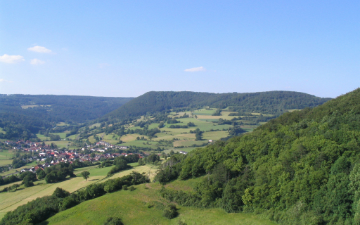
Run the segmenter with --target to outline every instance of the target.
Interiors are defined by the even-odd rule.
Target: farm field
[[[159,128],[159,122],[152,123],[151,121],[156,117],[143,116],[139,119],[129,124],[124,125],[126,131],[129,130],[141,130],[145,134],[133,133],[124,134],[120,137],[115,133],[119,132],[109,133],[107,136],[104,132],[98,133],[90,133],[89,140],[92,143],[96,142],[94,136],[95,134],[104,141],[113,144],[118,144],[120,140],[123,142],[119,145],[139,148],[148,151],[149,149],[158,150],[159,147],[166,152],[173,150],[176,151],[190,151],[198,146],[202,146],[210,140],[215,141],[225,138],[229,135],[229,129],[233,127],[236,124],[248,132],[250,132],[259,125],[247,125],[255,122],[252,121],[253,117],[252,116],[242,119],[242,117],[236,116],[229,116],[230,113],[236,113],[227,109],[223,109],[220,116],[211,116],[218,110],[215,108],[210,108],[206,107],[202,109],[192,111],[178,112],[171,112],[168,117],[177,119],[178,123],[173,123],[169,124],[165,120],[164,127]],[[154,137],[150,138],[145,132],[146,126],[148,130],[155,129],[159,129],[161,133],[156,133]],[[202,132],[202,140],[195,141],[195,133],[193,133],[197,128]],[[187,128],[174,128],[177,126],[187,126]],[[218,124],[219,119],[224,119],[223,123]],[[180,118],[186,114],[189,117]],[[188,126],[191,122],[194,126]],[[254,115],[261,115],[258,113],[254,113]],[[139,124],[139,122],[146,122],[142,124]],[[96,126],[101,126],[98,122]],[[140,141],[136,139],[140,137]],[[94,124],[89,127],[94,127]],[[74,137],[70,136],[70,138],[76,138]],[[228,120],[234,120],[231,122]]]
[[[51,143],[53,143],[57,145],[59,149],[60,148],[67,148],[68,146],[70,147],[71,142],[67,141],[45,141],[46,146],[47,145],[51,145]]]
[[[64,122],[59,122],[61,123],[56,124],[56,126],[68,126],[68,124]]]
[[[27,188],[25,188],[22,186],[15,192],[8,192],[0,193],[0,219],[9,211],[16,209],[17,207],[35,199],[41,197],[52,194],[54,190],[58,187],[62,188],[70,192],[73,192],[79,189],[87,186],[94,183],[98,182],[102,182],[108,179],[104,179],[112,167],[99,168],[96,166],[89,167],[79,168],[74,171],[77,177],[71,178],[65,181],[57,183],[50,184],[46,184],[44,180],[34,182],[35,186]],[[121,177],[130,174],[133,170],[140,173],[144,172],[148,173],[151,172],[149,176],[153,177],[156,170],[153,166],[146,165],[144,166],[140,166],[114,174],[111,178]],[[83,171],[89,171],[90,175],[87,181],[79,174]],[[2,188],[6,187],[5,185],[0,187]],[[14,183],[10,184],[13,185]]]
[[[208,143],[208,140],[218,140],[228,136],[228,129],[233,126],[227,124],[221,125],[211,122],[213,121],[217,122],[220,118],[225,119],[231,119],[235,117],[228,117],[229,111],[223,111],[221,116],[211,116],[217,109],[201,109],[193,112],[189,111],[176,113],[172,112],[169,117],[177,117],[178,122],[180,123],[172,124],[165,123],[163,128],[158,129],[162,132],[156,134],[156,137],[151,139],[145,135],[135,134],[128,134],[124,135],[119,139],[124,142],[120,145],[129,146],[134,146],[138,147],[156,149],[159,147],[163,148],[166,152],[171,150],[178,151],[190,151],[195,148],[193,145],[199,146],[205,143]],[[113,144],[119,141],[114,139],[113,134],[105,135],[101,132],[98,136],[103,138],[103,140]],[[203,132],[203,140],[199,141],[195,141],[195,134],[190,132],[198,128]],[[179,125],[183,126],[188,124],[190,122],[196,125],[194,127],[182,128],[169,128],[173,125]],[[153,123],[148,125],[148,129],[158,128],[159,123]],[[129,130],[144,129],[138,126],[130,125]],[[173,144],[171,146],[167,143],[160,144],[161,140],[172,141]],[[191,116],[186,118],[178,118],[186,114]],[[143,137],[147,140],[137,140],[137,137],[141,138]],[[146,121],[146,118],[142,117],[139,121]],[[90,137],[89,140],[94,141],[94,137]],[[198,118],[194,118],[195,114]],[[181,146],[184,148],[176,148]]]
[[[50,140],[50,138],[45,136],[41,134],[36,134],[36,135],[41,141],[45,141]]]
[[[162,216],[162,210],[157,207],[148,207],[148,203],[156,201],[165,204],[169,203],[166,200],[160,197],[158,192],[162,186],[157,183],[150,183],[135,186],[136,190],[132,191],[127,191],[123,190],[113,193],[107,194],[98,198],[84,202],[74,207],[59,213],[49,219],[42,224],[58,225],[67,224],[103,224],[108,217],[120,217],[124,224],[134,225],[137,224],[175,224],[179,224],[180,221],[190,224],[229,224],[252,225],[272,225],[273,223],[267,219],[263,219],[258,215],[242,213],[227,213],[223,210],[218,208],[202,209],[191,207],[177,206],[179,214],[176,218],[170,220]],[[191,180],[187,181],[180,181],[183,183],[180,187],[178,183],[174,186],[183,190],[191,190],[192,187],[196,180]],[[171,188],[171,183],[166,186]]]
[[[64,132],[60,133],[50,133],[54,135],[59,135],[61,139],[65,139],[66,137],[66,133]]]
[[[12,162],[11,158],[15,155],[14,154],[12,150],[1,150],[0,153],[0,166],[4,166],[12,163]]]
[[[4,159],[0,158],[0,166],[3,166],[7,165],[12,164],[12,160],[10,159]]]
[[[93,124],[88,127],[92,128],[96,127],[94,126],[98,127],[102,124],[99,123],[95,123]]]

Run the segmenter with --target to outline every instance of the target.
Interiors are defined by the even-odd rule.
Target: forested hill
[[[125,119],[153,113],[162,112],[172,109],[178,109],[183,108],[190,109],[194,109],[206,106],[221,108],[231,107],[232,110],[242,113],[256,112],[259,113],[267,113],[276,115],[280,115],[290,109],[302,109],[308,107],[314,107],[320,105],[329,100],[329,98],[321,98],[311,95],[303,93],[286,91],[276,91],[252,93],[231,93],[219,94],[211,93],[189,92],[156,92],[152,91],[136,98],[125,104],[118,109],[106,115],[104,118],[109,119]]]
[[[112,111],[132,99],[132,98],[93,97],[89,96],[68,96],[46,95],[22,95],[18,94],[12,95],[6,95],[0,94],[0,126],[6,133],[5,135],[1,134],[1,138],[11,139],[14,138],[21,138],[28,139],[35,136],[34,134],[40,130],[49,128],[58,122],[81,123],[99,118]]]
[[[233,138],[226,142],[218,142],[205,148],[194,150],[186,156],[174,155],[157,176],[157,180],[165,183],[176,178],[185,179],[206,175],[194,194],[188,194],[167,190],[162,191],[164,197],[184,205],[192,205],[200,207],[219,206],[228,212],[251,211],[267,215],[272,219],[282,224],[359,224],[360,220],[360,88],[314,108],[285,114],[257,128],[254,132]]]
[[[15,94],[13,95],[0,95],[0,113],[14,113],[31,116],[50,118],[56,120],[77,122],[81,122],[96,119],[118,108],[125,103],[131,100],[132,98],[101,97],[83,96],[71,96],[49,95],[25,95]]]

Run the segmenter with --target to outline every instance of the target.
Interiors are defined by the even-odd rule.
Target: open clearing
[[[156,201],[166,204],[169,202],[159,196],[159,192],[161,185],[157,183],[150,183],[135,186],[136,190],[132,191],[126,191],[122,190],[114,193],[107,194],[98,198],[84,202],[72,208],[59,213],[52,217],[42,224],[55,224],[59,225],[66,224],[103,224],[108,217],[120,217],[124,224],[132,225],[133,224],[166,224],[171,224],[176,225],[181,221],[190,224],[211,224],[218,225],[229,224],[252,225],[270,225],[275,224],[266,219],[262,219],[259,215],[242,213],[227,213],[223,210],[218,208],[202,209],[191,207],[177,206],[179,214],[176,218],[170,220],[162,216],[163,211],[157,207],[148,207],[148,203]],[[183,190],[191,190],[194,180],[181,181]],[[166,187],[171,188],[171,183]]]
[[[64,132],[60,133],[50,133],[54,135],[59,135],[61,139],[65,139],[66,137],[66,133]]]
[[[37,107],[51,107],[51,105],[22,105],[21,108],[24,109],[32,108]]]
[[[64,122],[59,122],[61,123],[56,124],[56,126],[70,126],[68,124]]]

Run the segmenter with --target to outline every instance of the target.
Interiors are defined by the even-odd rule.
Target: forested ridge
[[[48,120],[83,122],[90,120],[96,119],[116,109],[125,103],[131,100],[132,98],[103,97],[81,96],[44,95],[27,95],[16,94],[12,95],[0,95],[0,113],[5,113],[9,112],[14,113],[31,116],[48,118]],[[20,106],[27,106],[27,108],[22,107]]]
[[[148,114],[152,114],[160,112],[165,112],[170,110],[189,109],[196,109],[206,106],[223,109],[224,108],[229,107],[233,110],[242,113],[247,113],[252,112],[273,114],[277,116],[280,115],[290,109],[302,109],[308,107],[314,107],[320,105],[329,100],[329,98],[322,98],[307,94],[298,92],[282,91],[276,91],[252,93],[227,93],[221,94],[209,93],[191,92],[187,91],[181,92],[174,92],[170,91],[164,92],[157,92],[153,91],[147,93],[132,100],[122,106],[118,109],[104,116],[104,120],[121,120],[140,116]]]
[[[262,213],[281,224],[360,224],[360,88],[354,91],[327,102],[320,106],[290,113],[286,113],[249,133],[231,139],[226,142],[219,141],[212,145],[192,151],[186,156],[178,154],[173,155],[160,170],[156,178],[160,183],[166,183],[175,179],[185,179],[203,176],[203,180],[198,185],[193,192],[187,192],[162,189],[162,196],[181,205],[203,207],[220,207],[229,212],[249,212]]]
[[[81,123],[99,118],[124,104],[133,98],[118,98],[102,97],[80,96],[68,96],[46,95],[22,95],[18,94],[12,95],[1,95],[0,97],[0,126],[6,133],[4,136],[2,133],[0,138],[12,139],[13,138],[21,138],[27,140],[34,137],[37,132],[42,129],[48,129],[58,122]]]

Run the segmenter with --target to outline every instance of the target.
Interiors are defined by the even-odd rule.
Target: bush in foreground
[[[123,224],[120,218],[116,217],[109,217],[104,224],[105,225],[123,225]]]

